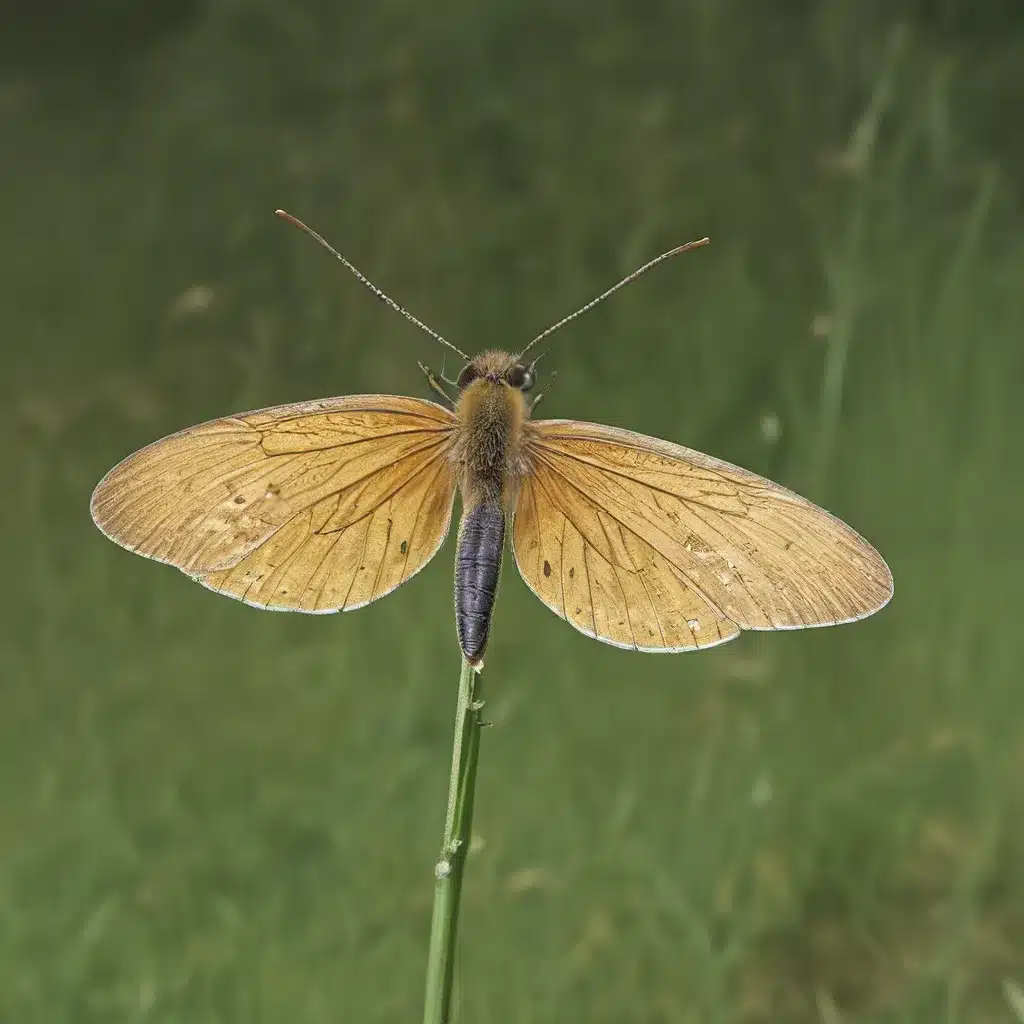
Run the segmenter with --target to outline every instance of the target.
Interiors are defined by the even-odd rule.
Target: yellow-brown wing
[[[210,588],[259,607],[315,613],[350,610],[383,596],[413,575],[435,554],[448,532],[456,483],[448,456],[455,419],[449,411],[430,401],[401,397],[372,395],[341,397],[250,412],[205,423],[156,442],[126,458],[103,478],[93,493],[90,510],[97,525],[113,541],[138,554],[172,564]]]
[[[531,423],[528,447],[533,469],[522,484],[515,511],[512,539],[516,563],[527,584],[545,604],[582,632],[618,646],[647,651],[681,651],[708,647],[731,639],[742,629],[786,629],[836,624],[862,618],[881,608],[892,595],[892,576],[878,552],[846,524],[793,492],[745,470],[678,445],[612,427],[574,421],[550,420]]]

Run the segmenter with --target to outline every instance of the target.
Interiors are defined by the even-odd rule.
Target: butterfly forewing
[[[445,408],[424,400],[376,395],[345,397],[261,410],[203,424],[154,443],[121,462],[98,484],[92,499],[93,518],[108,537],[130,550],[175,565],[213,589],[263,607],[314,612],[334,611],[361,606],[389,592],[421,568],[437,551],[449,528],[455,483],[448,456],[455,418]]]
[[[614,644],[648,650],[683,650],[709,646],[731,638],[741,629],[781,629],[834,624],[864,617],[884,605],[893,592],[890,572],[878,553],[850,527],[796,494],[738,467],[668,442],[597,424],[552,420],[532,423],[529,448],[533,471],[522,486],[515,514],[513,540],[516,562],[525,580],[546,604],[582,631]]]

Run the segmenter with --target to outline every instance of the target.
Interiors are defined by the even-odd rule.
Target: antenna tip
[[[710,237],[703,237],[703,238],[685,243],[671,250],[659,259],[671,257],[682,253],[690,251],[708,244],[711,242]]]
[[[274,211],[276,216],[290,224],[302,230],[316,238],[316,233],[311,231],[306,225],[293,215],[286,211],[279,208]]]

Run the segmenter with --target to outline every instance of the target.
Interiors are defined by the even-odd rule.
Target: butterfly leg
[[[419,361],[418,366],[424,374],[430,387],[442,397],[445,399],[448,404],[454,407],[456,403],[447,393],[432,370],[423,363]]]
[[[557,372],[553,371],[547,386],[538,393],[533,399],[530,406],[531,414],[554,382],[557,376]]]

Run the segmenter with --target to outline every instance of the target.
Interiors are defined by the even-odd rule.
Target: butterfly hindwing
[[[834,624],[864,617],[884,605],[893,592],[890,572],[878,553],[847,525],[796,494],[740,468],[674,444],[616,428],[574,421],[548,420],[531,423],[529,449],[532,471],[523,483],[515,511],[512,539],[517,565],[527,583],[549,607],[582,631],[614,644],[644,650],[689,650],[712,645],[734,637],[739,629],[780,629]]]
[[[414,574],[436,553],[449,528],[456,480],[448,459],[454,421],[451,412],[434,403],[412,398],[372,395],[337,398],[261,410],[205,423],[152,444],[119,463],[97,486],[92,499],[93,518],[108,537],[132,551],[173,564],[215,590],[262,607],[312,612],[334,611],[358,607],[384,595]]]

